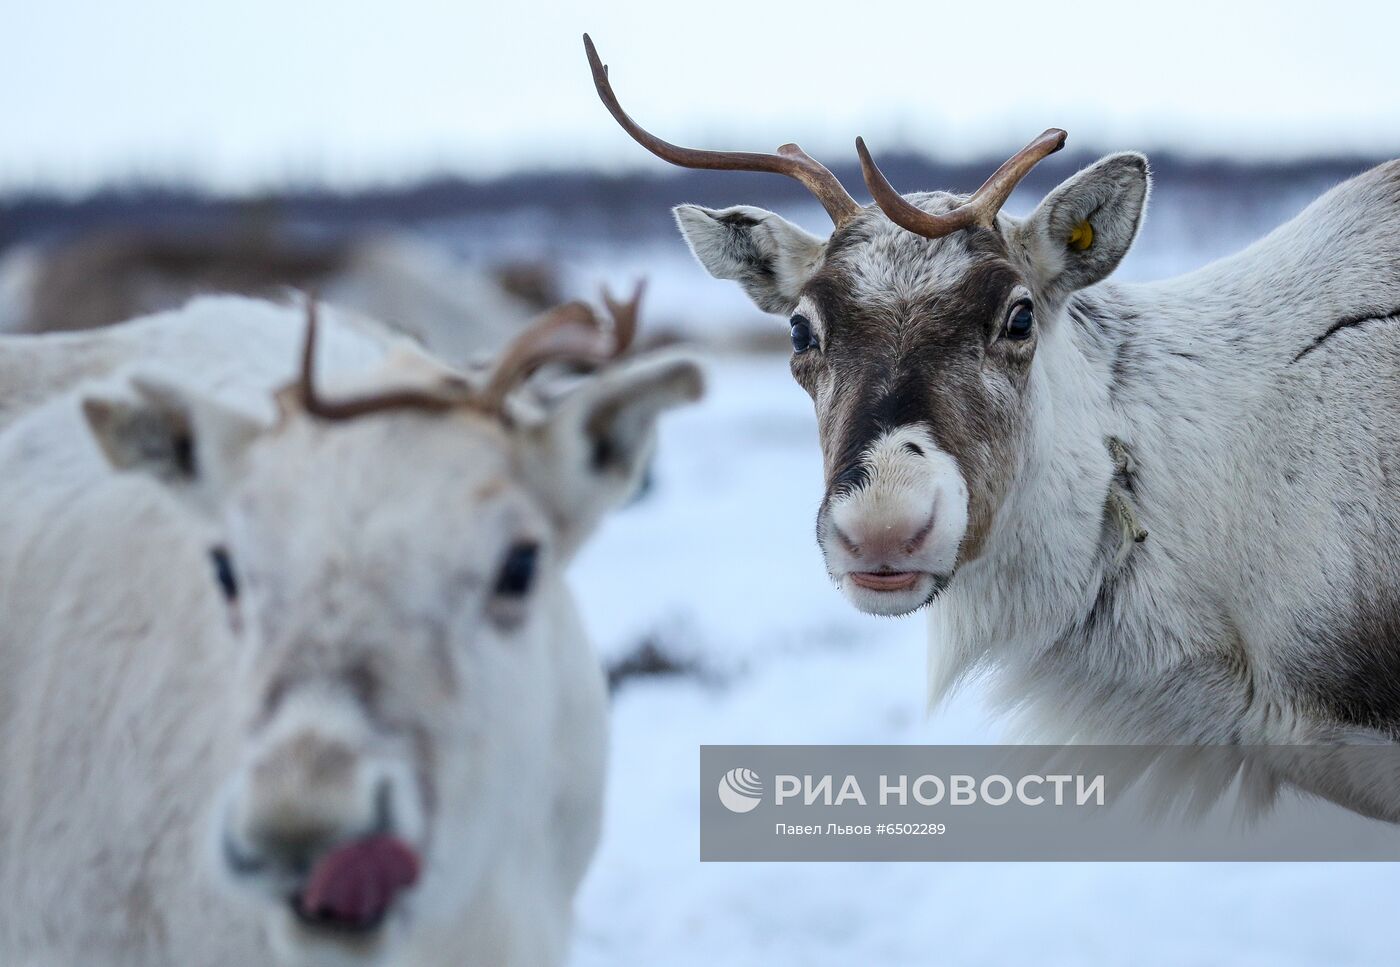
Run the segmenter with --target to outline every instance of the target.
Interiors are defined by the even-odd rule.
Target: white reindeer
[[[257,379],[289,379],[294,375],[293,356],[302,331],[301,323],[272,302],[208,297],[196,299],[176,310],[161,312],[121,324],[79,331],[0,335],[0,431],[33,408],[85,382],[111,376],[124,368],[159,367],[169,372],[197,371],[204,377],[205,384],[240,395],[243,405],[264,410],[270,405],[267,390]],[[374,367],[388,355],[396,355],[404,365],[415,359],[430,367],[419,343],[411,336],[368,317],[340,308],[330,309],[332,325],[321,351],[328,371],[353,373]]]
[[[604,685],[560,572],[602,513],[630,491],[660,411],[699,394],[695,364],[674,355],[606,365],[545,408],[519,406],[507,394],[547,359],[606,361],[607,335],[577,303],[555,312],[512,344],[483,386],[443,372],[424,358],[396,352],[333,318],[318,354],[309,322],[302,376],[281,392],[302,329],[293,310],[227,297],[105,332],[181,367],[150,376],[151,360],[77,387],[27,411],[0,433],[0,919],[0,962],[12,967],[326,965],[557,965],[564,959],[573,897],[598,835],[606,740]],[[631,309],[617,306],[617,344],[626,344]],[[316,361],[335,374],[333,391],[315,388]]]
[[[213,234],[186,238],[139,231],[88,233],[62,244],[17,246],[0,256],[0,333],[46,333],[91,329],[178,307],[201,294],[239,294],[274,298],[288,287],[314,288],[326,302],[361,314],[414,337],[439,358],[458,366],[496,353],[533,318],[533,308],[511,292],[494,275],[457,259],[442,247],[405,232],[367,233],[342,242],[298,243],[272,235]]]
[[[768,156],[679,148],[648,133],[622,111],[593,45],[584,38],[597,90],[617,122],[646,149],[679,166],[778,172],[798,178],[818,196],[837,227],[823,240],[762,209],[678,207],[676,220],[699,261],[716,277],[738,281],[761,308],[790,317],[793,375],[814,399],[827,478],[817,534],[831,577],[858,608],[880,615],[930,608],[930,692],[935,702],[973,670],[993,671],[1007,702],[1030,710],[1045,734],[1100,741],[1252,744],[1394,742],[1400,732],[1400,403],[1400,163],[1389,162],[1340,185],[1265,239],[1233,257],[1172,281],[1136,286],[1105,281],[1137,236],[1149,190],[1147,161],[1135,152],[1110,155],[1063,182],[1023,221],[999,213],[1018,180],[1066,138],[1052,128],[1006,163],[971,197],[938,192],[902,196],[888,185],[861,142],[856,143],[876,206],[858,206],[830,172],[791,144]],[[1364,812],[1400,819],[1400,786],[1282,767],[1282,777]]]

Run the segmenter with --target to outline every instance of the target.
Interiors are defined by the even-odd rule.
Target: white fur
[[[1343,631],[1356,601],[1376,600],[1378,609],[1394,608],[1400,580],[1382,547],[1396,524],[1397,493],[1381,465],[1400,439],[1393,387],[1400,368],[1400,328],[1383,321],[1341,332],[1311,355],[1294,358],[1340,318],[1388,313],[1400,304],[1400,275],[1394,255],[1400,220],[1400,164],[1391,162],[1345,183],[1250,249],[1190,275],[1155,285],[1102,285],[1091,291],[1108,313],[1107,334],[1060,317],[1044,328],[1033,372],[1031,434],[1015,481],[981,556],[960,571],[931,614],[930,692],[935,701],[975,667],[995,669],[999,692],[1039,737],[1143,742],[1273,744],[1390,740],[1387,735],[1331,719],[1312,694],[1325,671],[1352,660],[1300,625],[1301,612]],[[1112,470],[1103,442],[1110,435],[1129,442],[1137,468],[1139,516],[1150,536],[1117,574],[1102,541],[1103,500]],[[1349,777],[1285,777],[1362,812],[1398,817],[1393,795],[1381,805]],[[1139,376],[1114,384],[1115,358],[1129,340]],[[1113,319],[1136,314],[1142,323],[1115,331]]]
[[[767,311],[788,312],[797,300],[802,285],[820,261],[825,245],[824,241],[772,213],[749,206],[739,206],[717,211],[694,205],[680,205],[674,211],[678,226],[696,258],[715,277],[739,282],[756,302]]]
[[[574,896],[598,834],[605,753],[605,698],[600,666],[588,647],[560,570],[604,505],[626,496],[611,478],[585,487],[590,472],[542,421],[512,429],[468,411],[439,417],[404,410],[328,424],[291,409],[278,417],[270,395],[293,370],[303,312],[226,297],[86,336],[0,341],[0,361],[14,349],[63,384],[53,396],[20,409],[0,432],[0,776],[0,962],[35,967],[98,963],[136,967],[489,964],[516,967],[563,963]],[[248,848],[265,829],[354,837],[367,827],[380,786],[389,792],[395,833],[422,853],[425,872],[379,932],[350,940],[302,926],[289,912],[286,870],[239,874],[225,861],[224,844]],[[328,314],[321,343],[324,391],[421,381],[428,362],[395,352],[389,339]],[[657,411],[699,390],[693,365],[659,373],[641,363],[636,379],[625,365],[583,382],[577,391],[623,419],[642,413],[618,459],[641,458]],[[523,601],[496,594],[495,579],[507,549],[523,539],[541,545],[536,586]],[[165,419],[188,421],[198,458],[195,480],[171,472],[154,440]],[[241,582],[236,605],[226,604],[210,572],[209,549],[228,548]],[[114,472],[107,459],[120,458],[133,472]]]
[[[1393,733],[1351,722],[1330,711],[1323,697],[1372,684],[1400,686],[1384,634],[1364,641],[1367,625],[1382,627],[1400,605],[1400,573],[1391,550],[1400,538],[1400,412],[1395,403],[1400,365],[1400,162],[1388,162],[1333,189],[1290,222],[1245,251],[1186,276],[1150,285],[1100,283],[1134,240],[1148,190],[1142,156],[1116,154],[1065,183],[1025,222],[999,219],[1010,255],[1034,289],[1039,336],[1024,398],[1025,428],[1008,489],[979,554],[962,566],[930,609],[930,694],[935,702],[973,671],[988,670],[1006,703],[1019,709],[1039,737],[1158,743],[1282,744],[1392,741]],[[929,245],[865,214],[861,298],[907,299],[891,286],[942,277],[963,254],[956,237]],[[1127,442],[1136,465],[1134,503],[1149,537],[1119,566],[1122,532],[1105,510],[1115,468],[1104,442],[1112,436]],[[1364,812],[1398,818],[1394,784],[1380,801],[1351,776],[1287,773],[1284,778]],[[1072,226],[1086,218],[1096,228],[1095,246],[1082,256],[1065,245]],[[1375,319],[1342,328],[1313,351],[1308,348],[1342,320]],[[956,203],[945,196],[909,196],[924,207]]]

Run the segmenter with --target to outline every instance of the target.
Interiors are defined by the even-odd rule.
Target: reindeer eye
[[[798,313],[791,318],[791,340],[793,348],[796,353],[801,353],[816,346],[816,341],[811,329],[810,320]]]
[[[1007,320],[1004,332],[1006,338],[1016,341],[1028,339],[1033,329],[1034,319],[1032,306],[1029,300],[1021,300],[1013,306]]]
[[[232,566],[231,559],[226,549],[222,547],[216,547],[210,550],[210,557],[216,581],[225,598],[230,602],[236,601],[238,594],[238,585],[236,576]]]
[[[528,594],[533,585],[537,566],[539,548],[538,544],[531,542],[521,542],[512,546],[503,563],[495,585],[495,594],[510,598],[520,598]]]

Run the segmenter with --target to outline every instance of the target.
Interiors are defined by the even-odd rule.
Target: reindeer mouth
[[[345,843],[322,856],[313,866],[302,888],[289,899],[292,911],[300,922],[314,928],[353,934],[370,934],[382,926],[401,894],[417,883],[421,870],[421,860],[413,848],[397,837],[380,833]]]
[[[857,608],[866,613],[887,616],[907,615],[931,604],[951,581],[951,576],[922,571],[883,571],[851,571],[838,578],[838,585]]]
[[[873,591],[907,591],[913,588],[922,576],[921,572],[906,571],[902,572],[851,572],[848,576],[851,581],[862,588]]]

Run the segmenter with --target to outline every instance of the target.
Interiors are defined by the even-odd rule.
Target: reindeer
[[[610,331],[581,303],[563,306],[520,335],[487,373],[462,377],[418,356],[383,351],[367,375],[347,362],[376,355],[361,334],[335,324],[320,351],[313,303],[297,378],[273,397],[285,371],[249,348],[235,384],[223,360],[178,355],[180,380],[143,362],[85,382],[27,412],[0,433],[0,874],[0,961],[18,967],[429,964],[555,965],[564,961],[573,899],[598,837],[606,741],[605,686],[560,573],[604,512],[631,492],[661,411],[699,395],[696,365],[676,354],[619,360],[634,333],[636,302],[614,304]],[[159,357],[173,329],[254,346],[284,343],[299,327],[293,310],[229,296],[104,332],[141,334]],[[523,379],[552,360],[602,367],[553,398],[516,398]],[[317,363],[331,361],[339,389],[319,386]]]
[[[51,333],[94,329],[185,305],[194,295],[223,293],[275,298],[288,288],[313,289],[327,301],[411,335],[442,360],[461,366],[494,355],[540,311],[559,300],[547,297],[553,281],[543,269],[517,265],[488,273],[454,258],[439,246],[405,232],[365,233],[345,240],[309,242],[266,230],[180,233],[133,231],[96,231],[59,244],[20,246],[0,256],[0,333]]]
[[[1065,143],[1065,131],[1051,128],[1007,161],[971,197],[943,192],[899,194],[882,175],[862,140],[855,142],[873,206],[859,206],[830,171],[790,143],[771,155],[684,149],[648,133],[623,111],[591,40],[584,39],[598,95],[625,132],[661,159],[684,167],[775,172],[796,178],[817,196],[836,227],[822,239],[759,207],[676,207],[676,222],[697,259],[714,277],[737,281],[760,308],[790,320],[792,375],[814,400],[826,476],[816,535],[832,580],[858,609],[883,616],[930,611],[930,700],[935,703],[975,670],[992,672],[1001,699],[1026,711],[1042,736],[1136,743],[1392,743],[1400,736],[1400,571],[1392,554],[1400,533],[1400,165],[1390,161],[1336,187],[1287,224],[1241,253],[1171,281],[1136,286],[1108,280],[1138,234],[1149,193],[1148,161],[1139,153],[1110,154],[1064,181],[1024,220],[1000,212],[1023,175]],[[1281,777],[1364,812],[1400,819],[1400,783],[1378,793],[1359,780],[1294,772]]]

